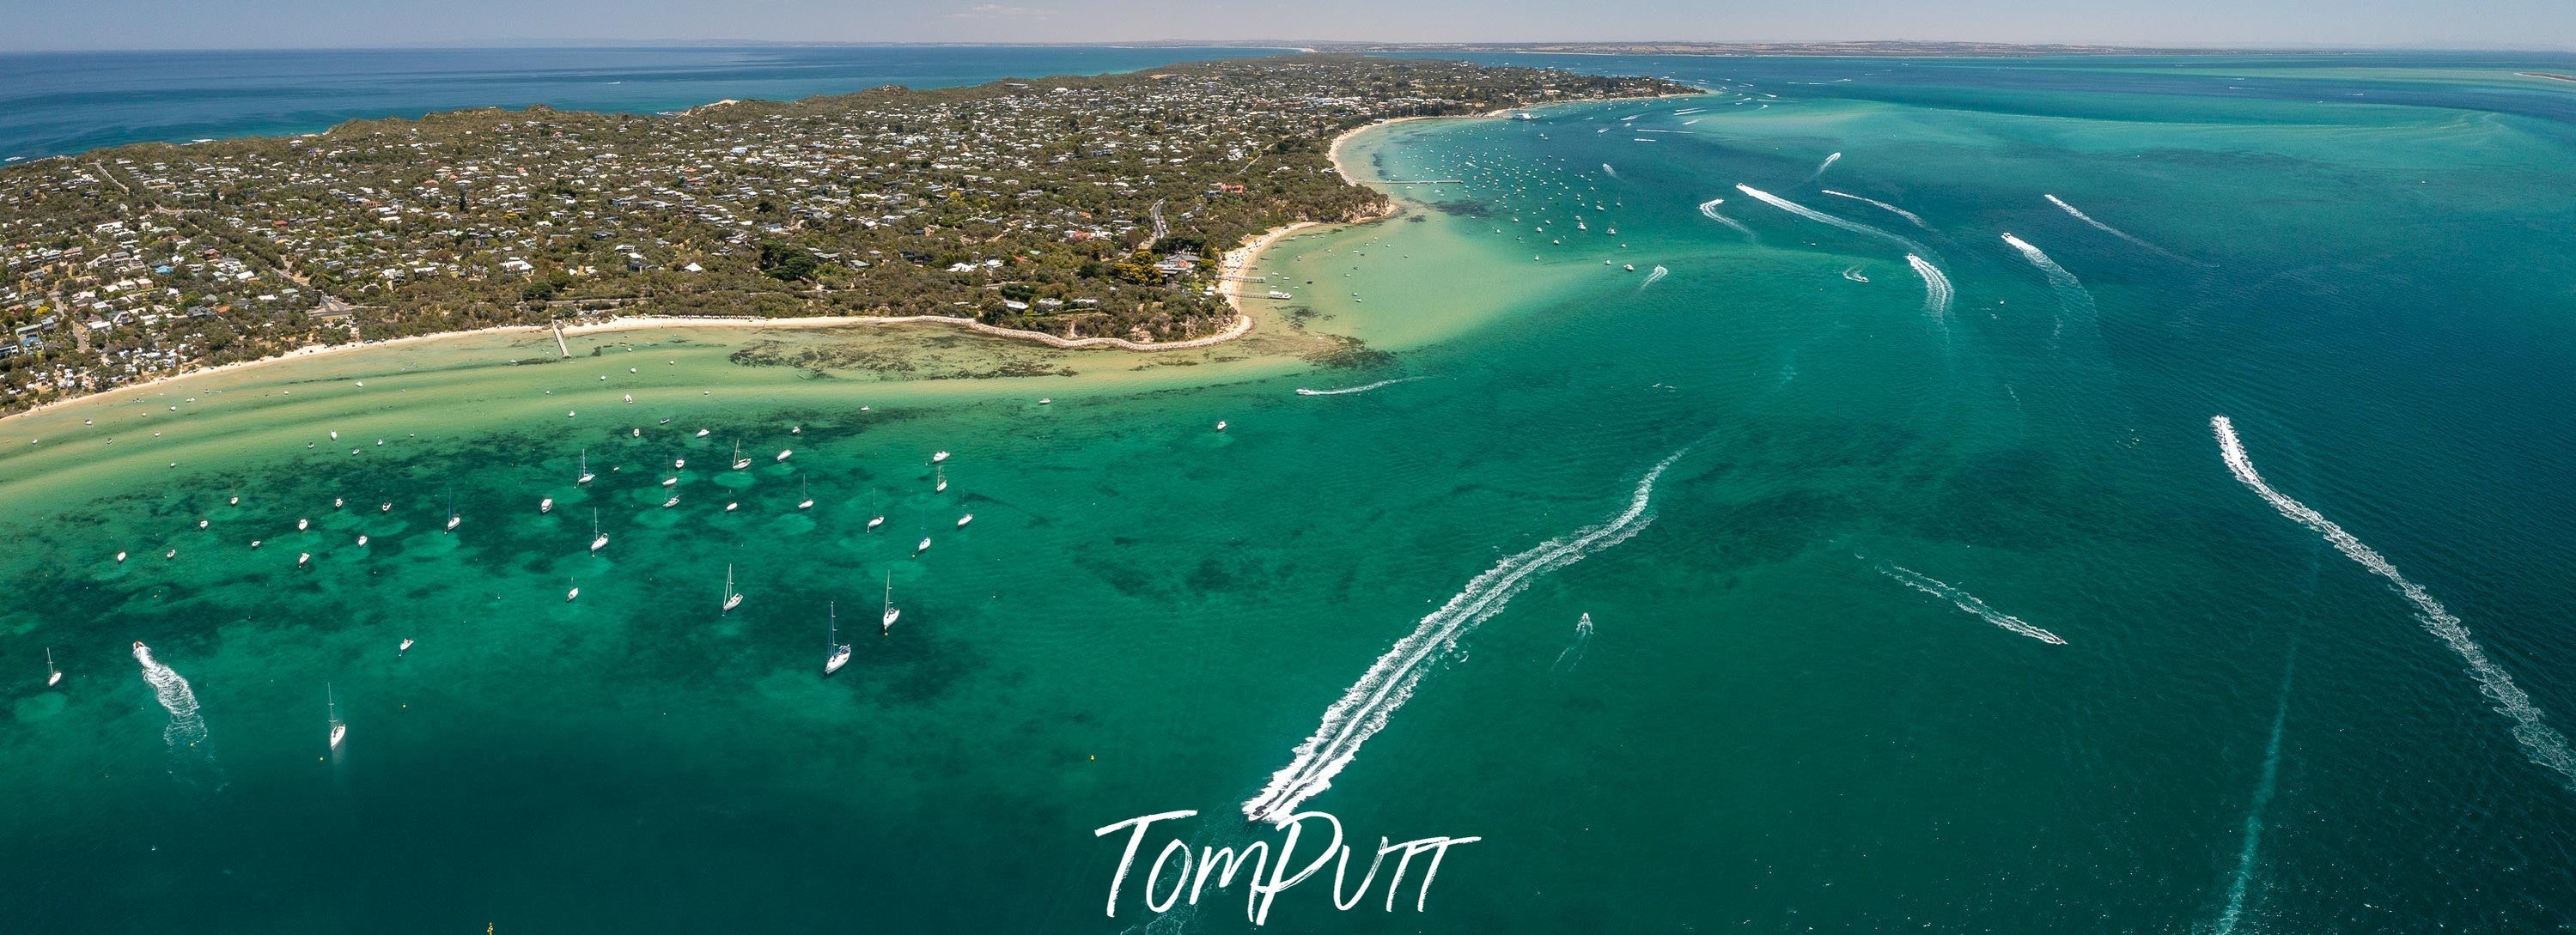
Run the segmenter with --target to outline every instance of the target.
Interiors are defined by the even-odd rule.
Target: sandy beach
[[[914,324],[956,327],[992,337],[1033,342],[1060,349],[1107,349],[1141,352],[1179,351],[1206,348],[1242,338],[1256,330],[1256,316],[1244,304],[1243,283],[1226,279],[1218,288],[1238,314],[1234,323],[1217,334],[1176,342],[1142,342],[1110,337],[1067,338],[1042,332],[1003,328],[961,316],[810,316],[783,318],[635,315],[617,315],[606,320],[561,327],[565,337],[644,329],[705,327],[720,328],[808,329]],[[204,376],[242,371],[278,363],[364,350],[401,347],[477,336],[550,333],[552,325],[513,325],[346,344],[306,346],[271,357],[188,370],[109,390],[48,403],[0,417],[5,422],[70,404],[114,398]],[[1346,182],[1367,188],[1373,181],[1353,172],[1345,159],[1345,146],[1362,133],[1412,121],[1498,119],[1515,112],[1505,109],[1468,115],[1403,117],[1366,124],[1337,134],[1328,147],[1328,158]],[[1333,225],[1324,222],[1300,221],[1264,232],[1225,254],[1220,264],[1220,276],[1233,277],[1254,266],[1264,252],[1290,236]],[[1395,200],[1390,194],[1387,213],[1347,222],[1360,225],[1393,216]]]

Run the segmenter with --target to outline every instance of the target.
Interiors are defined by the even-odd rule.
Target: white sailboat
[[[311,557],[309,552],[300,552],[297,560],[297,564],[299,568],[307,565]]]
[[[826,676],[832,675],[846,665],[852,654],[852,645],[837,642],[837,628],[836,605],[830,605],[830,620],[827,632],[827,657],[823,671]]]
[[[329,714],[329,748],[335,750],[341,745],[347,732],[346,724],[336,715],[336,699],[329,684],[326,682],[326,698]]]
[[[309,520],[304,518],[299,518],[297,522],[297,529],[299,532],[306,531],[309,527]]]
[[[589,484],[596,476],[586,468],[586,447],[581,454],[581,465],[576,484]]]
[[[724,589],[724,595],[721,607],[721,612],[728,612],[738,606],[743,601],[743,595],[734,590],[733,581],[733,568],[729,563]]]
[[[957,520],[956,525],[959,529],[968,525],[974,518],[973,513],[965,513]]]
[[[676,507],[680,499],[676,496],[672,496],[666,500],[662,506],[666,508]]]
[[[686,463],[685,457],[680,457],[674,459],[674,470],[684,468]]]
[[[695,437],[705,437],[709,435],[711,430],[702,428],[696,432]]]
[[[801,510],[805,509],[809,509],[813,506],[814,501],[806,490],[804,479],[800,476],[800,495],[802,498],[797,508]]]
[[[725,512],[732,512],[738,510],[738,502],[728,502],[724,509]]]
[[[45,650],[49,674],[46,685],[50,687],[58,685],[64,675],[56,666],[52,658],[49,647]]]
[[[362,533],[357,536],[355,541],[357,546],[364,547],[368,545],[370,540],[368,535]]]
[[[542,498],[540,505],[540,513],[549,513],[554,502],[552,497]]]
[[[389,513],[393,505],[388,501],[380,503],[380,513]]]
[[[891,625],[899,618],[900,610],[891,606],[891,586],[889,569],[886,579],[884,603],[881,616],[881,636],[890,634]]]
[[[680,479],[676,476],[672,476],[664,480],[661,485],[665,487],[674,487]]]
[[[944,478],[944,467],[935,466],[936,478],[934,488],[934,492],[943,492],[948,488],[948,483]]]
[[[575,582],[568,590],[566,600],[569,602],[577,599],[580,593],[579,588]],[[572,580],[568,578],[568,582]]]
[[[604,548],[609,543],[609,536],[599,531],[598,516],[598,511],[594,508],[594,538],[591,543],[589,549],[594,553]]]
[[[926,507],[923,512],[921,526],[922,536],[916,547],[915,556],[919,555],[930,547],[932,543],[931,537],[926,533]]]
[[[734,448],[734,454],[732,464],[732,469],[739,470],[747,468],[750,464],[750,460],[741,456],[739,442],[737,442]]]
[[[788,459],[792,456],[792,449],[782,449],[775,457],[774,461],[782,462]]]
[[[398,646],[397,652],[398,658],[405,656],[410,648],[415,644],[415,639],[406,637],[401,640]]]

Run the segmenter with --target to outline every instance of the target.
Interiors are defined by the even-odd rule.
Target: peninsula
[[[1271,230],[1375,216],[1386,200],[1337,173],[1326,152],[1337,133],[1381,119],[1482,113],[1576,99],[1687,93],[1675,82],[1415,59],[1304,55],[1181,65],[1122,75],[1012,80],[938,91],[891,87],[791,102],[723,101],[664,116],[488,109],[349,123],[307,136],[127,146],[0,169],[0,413],[192,370],[317,347],[478,329],[642,314],[752,319],[863,316],[971,321],[987,329],[1130,347],[1195,342],[1239,328],[1218,256]]]

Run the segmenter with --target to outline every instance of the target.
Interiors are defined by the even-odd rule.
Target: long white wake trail
[[[1701,214],[1709,219],[1720,223],[1744,235],[1749,241],[1758,242],[1758,237],[1749,227],[1720,213],[1717,209],[1724,201],[1721,197],[1698,204],[1698,208]]]
[[[1262,791],[1241,806],[1248,820],[1277,822],[1295,813],[1301,803],[1329,788],[1332,780],[1355,756],[1363,742],[1384,727],[1437,659],[1454,649],[1458,640],[1504,609],[1508,601],[1543,574],[1567,566],[1633,537],[1653,520],[1649,510],[1654,484],[1688,449],[1657,462],[1638,482],[1627,508],[1610,520],[1546,542],[1507,558],[1470,581],[1463,590],[1418,623],[1415,630],[1395,643],[1325,712],[1317,731],[1294,749],[1291,761],[1275,773]]]
[[[2002,239],[2022,254],[2026,260],[2042,272],[2067,309],[2078,313],[2090,320],[2095,314],[2094,301],[2079,279],[2058,264],[2039,248],[2012,234],[2002,234]]]
[[[1908,254],[1906,258],[1909,265],[1925,283],[1926,291],[1925,312],[1937,319],[1945,318],[1952,305],[1955,290],[1945,274],[1936,266],[1916,255]]]
[[[2532,762],[2558,772],[2571,789],[2576,789],[2576,751],[2571,751],[2565,738],[2546,723],[2544,714],[2472,637],[2462,622],[2421,587],[2400,574],[2391,562],[2319,513],[2273,488],[2255,471],[2227,415],[2215,415],[2210,421],[2224,460],[2231,473],[2284,516],[2320,534],[2336,550],[2389,581],[2414,608],[2420,623],[2460,657],[2497,710],[2516,722],[2512,732]]]
[[[1950,601],[1961,610],[1975,615],[2000,628],[2053,645],[2064,645],[2067,641],[2050,632],[1995,609],[1973,595],[1946,583],[1901,566],[1885,565],[1878,568],[1882,573],[1919,591]]]
[[[1822,194],[1860,201],[1880,208],[1898,215],[1926,231],[1932,230],[1931,226],[1918,215],[1910,211],[1879,200],[1833,190],[1820,190]]]
[[[1907,238],[1864,224],[1822,213],[1744,184],[1737,184],[1736,188],[1747,195],[1806,219],[1860,234],[1880,238],[1895,243],[1916,254],[1930,254],[1934,252]]]
[[[1377,381],[1362,385],[1334,389],[1320,390],[1305,388],[1297,388],[1294,394],[1306,396],[1330,396],[1362,393],[1393,385],[1411,382],[1428,378],[1425,376],[1414,376]]]
[[[2176,261],[2191,263],[2197,263],[2092,217],[2052,194],[2044,194],[2044,198],[2077,220],[2138,247]]]
[[[1638,291],[1642,291],[1669,274],[1669,270],[1661,265],[1656,265],[1649,274],[1640,284]]]
[[[148,647],[138,642],[132,652],[140,665],[143,678],[154,689],[157,699],[169,714],[170,720],[164,732],[165,741],[174,752],[197,748],[207,739],[207,731],[189,683],[176,672],[154,659]]]

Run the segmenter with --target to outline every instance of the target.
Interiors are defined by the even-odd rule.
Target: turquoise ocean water
[[[391,349],[211,395],[185,385],[0,425],[0,801],[0,919],[10,931],[1247,931],[1241,882],[1156,921],[1142,875],[1166,840],[1237,848],[1280,833],[1241,820],[1247,801],[1329,811],[1367,843],[1458,835],[1425,902],[1330,904],[1331,870],[1280,896],[1262,929],[1281,931],[2552,932],[2576,923],[2576,791],[2563,736],[2574,718],[2576,296],[2562,267],[2576,248],[2576,86],[2513,77],[2566,61],[2423,58],[1959,62],[1584,58],[1584,69],[1680,76],[1716,89],[1707,97],[1547,108],[1524,120],[1406,122],[1356,139],[1349,160],[1410,201],[1397,220],[1286,241],[1259,268],[1306,331],[1359,337],[1386,355],[1347,369],[1220,359],[1126,375],[1135,357],[1068,357],[1079,376],[888,382],[861,366],[760,367],[716,337],[591,335],[561,364],[534,340],[474,362]],[[1139,814],[1201,811],[1149,834],[1111,919],[1102,913],[1122,841],[1092,831]],[[856,661],[821,679],[825,619],[835,605]],[[130,653],[136,639],[189,685],[194,713]],[[889,577],[903,617],[888,636],[868,631]],[[326,682],[351,737],[326,750]],[[2218,414],[2242,445],[2241,480],[2222,453]],[[718,613],[728,565],[746,602]],[[45,646],[69,674],[44,688]]]

